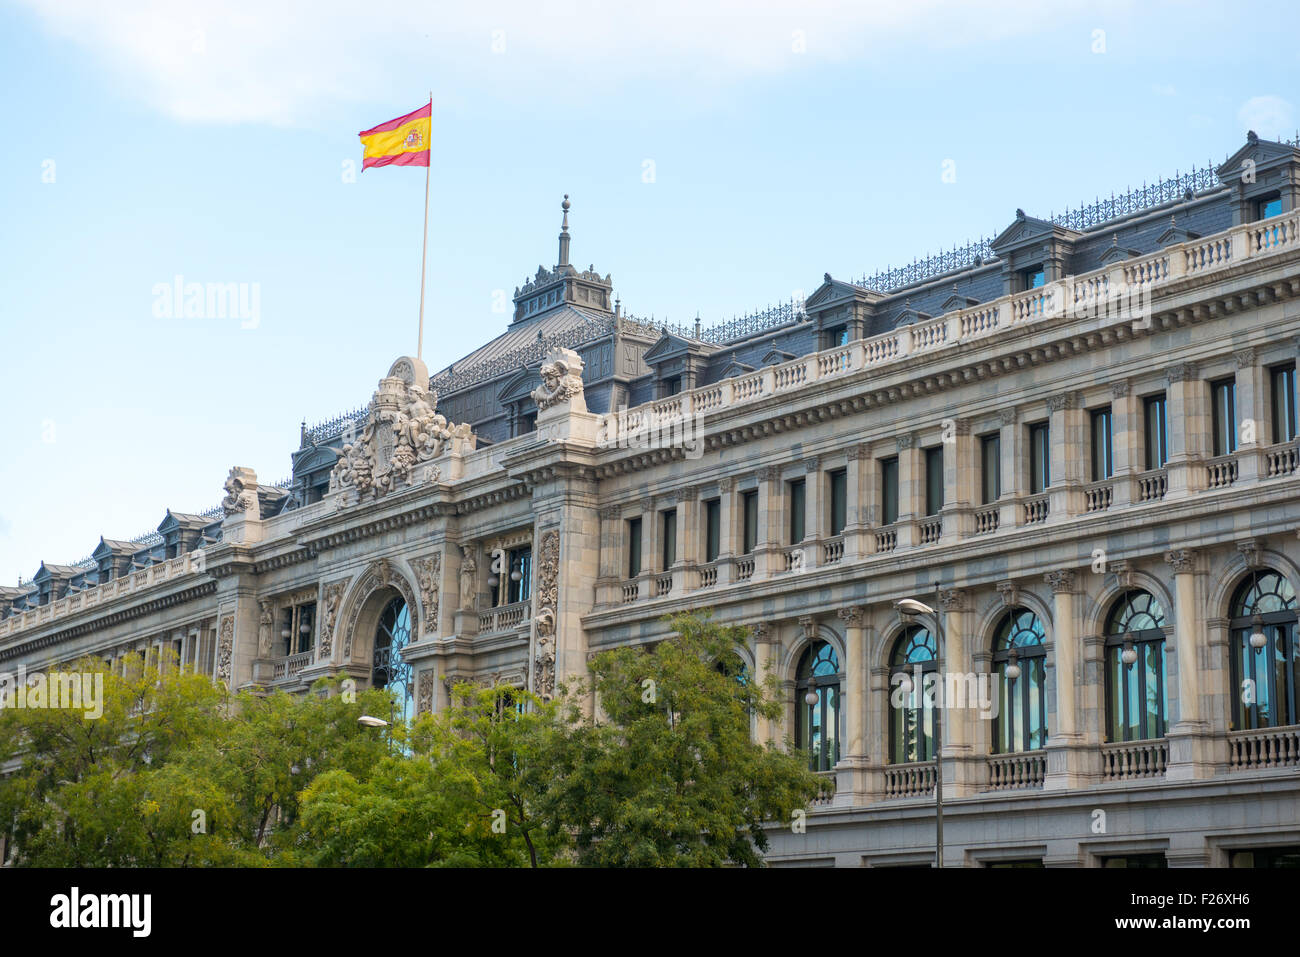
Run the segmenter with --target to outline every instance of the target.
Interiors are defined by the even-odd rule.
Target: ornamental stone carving
[[[1261,567],[1261,546],[1259,540],[1253,538],[1240,541],[1236,543],[1237,550],[1242,554],[1245,564],[1248,569],[1252,569]]]
[[[394,489],[415,480],[438,481],[438,469],[432,466],[418,467],[441,454],[453,440],[468,441],[473,448],[474,438],[468,424],[453,425],[436,411],[437,394],[427,391],[428,376],[426,367],[419,359],[404,357],[396,361],[373,395],[359,434],[350,426],[339,458],[331,474],[331,489],[355,489],[358,500],[369,497],[381,498]]]
[[[1197,374],[1197,367],[1192,363],[1182,363],[1171,366],[1167,370],[1167,378],[1170,383],[1175,383],[1190,380],[1195,378]]]
[[[541,367],[542,384],[532,391],[531,395],[540,412],[562,403],[571,401],[576,411],[586,412],[582,377],[584,364],[577,352],[567,348],[559,348],[549,353]]]
[[[1129,395],[1131,391],[1131,385],[1130,381],[1126,379],[1111,382],[1111,391],[1112,397],[1118,399]]]
[[[256,512],[258,501],[256,491],[258,486],[256,474],[252,469],[241,467],[232,467],[223,486],[226,494],[221,503],[223,514],[227,517],[252,510]]]
[[[864,620],[864,609],[860,606],[850,606],[838,609],[837,614],[840,619],[844,622],[846,627],[851,628],[858,628],[862,627]]]
[[[325,585],[323,603],[323,614],[321,620],[321,633],[318,656],[322,660],[328,660],[332,653],[332,641],[337,622],[342,598],[346,588],[347,580],[342,580]]]
[[[459,579],[460,591],[460,609],[467,611],[473,609],[476,595],[476,579],[477,565],[475,555],[475,547],[471,545],[460,545],[461,559]]]
[[[999,416],[1002,425],[1007,426],[1014,425],[1018,417],[1018,411],[1014,408],[1000,409]]]
[[[966,606],[966,592],[962,589],[942,589],[939,595],[939,602],[941,606],[945,611],[949,612],[962,611]]]
[[[421,670],[418,679],[416,701],[416,715],[431,713],[433,696],[435,684],[435,673],[433,669]]]
[[[1193,572],[1195,568],[1195,552],[1190,549],[1178,549],[1165,552],[1165,559],[1172,567],[1175,574]]]
[[[538,557],[537,614],[534,618],[536,640],[534,655],[534,691],[546,702],[554,696],[556,652],[555,637],[556,612],[558,603],[559,534],[557,529],[549,529],[542,534]]]
[[[398,591],[405,602],[412,618],[413,634],[419,617],[415,596],[405,578],[399,573],[388,559],[379,559],[370,565],[359,581],[350,604],[350,610],[345,629],[343,641],[343,656],[345,661],[351,661],[353,646],[353,640],[357,622],[363,606],[371,594],[383,587],[391,587]]]
[[[217,660],[217,680],[229,687],[232,679],[232,668],[234,629],[234,619],[233,615],[226,615],[221,621],[219,628],[219,636]]]
[[[1049,571],[1044,574],[1044,582],[1048,584],[1054,594],[1066,594],[1073,593],[1075,589],[1075,571],[1067,569]]]
[[[1000,595],[1004,605],[1009,607],[1018,604],[1019,598],[1019,590],[1016,583],[1008,580],[997,583],[996,588]]]
[[[1047,397],[1046,403],[1049,412],[1054,412],[1078,408],[1080,404],[1078,392],[1068,392]]]
[[[900,452],[913,448],[915,441],[915,436],[911,433],[906,433],[896,437],[896,450]]]
[[[269,600],[261,600],[260,605],[260,615],[258,637],[258,657],[265,659],[271,656],[273,636],[274,604]]]
[[[421,630],[424,635],[436,634],[438,629],[439,597],[439,578],[441,570],[441,552],[431,556],[413,561],[412,566],[419,589],[424,621]]]
[[[1244,369],[1255,365],[1257,361],[1257,351],[1253,348],[1246,349],[1234,352],[1234,356],[1236,363],[1238,369]]]

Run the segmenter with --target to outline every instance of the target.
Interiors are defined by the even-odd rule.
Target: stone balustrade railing
[[[1228,732],[1228,744],[1229,748],[1228,767],[1231,771],[1251,770],[1278,767],[1288,767],[1300,765],[1300,725]]]
[[[1300,448],[1295,441],[1266,449],[1266,467],[1265,472],[1268,477],[1277,477],[1294,473],[1300,465]]]
[[[884,797],[888,799],[917,797],[933,795],[936,781],[936,762],[932,761],[885,766],[883,775]]]
[[[314,649],[276,660],[272,667],[272,681],[294,677],[303,671],[313,661],[315,652]]]
[[[1239,469],[1237,458],[1235,454],[1231,454],[1210,459],[1205,462],[1206,476],[1206,488],[1211,489],[1225,488],[1232,485],[1238,479]]]
[[[1084,487],[1084,498],[1085,512],[1089,513],[1108,510],[1113,500],[1113,484],[1111,480],[1092,483]]]
[[[531,598],[479,612],[479,634],[486,634],[508,631],[522,624],[527,620],[531,607]]]
[[[1102,775],[1104,780],[1126,780],[1159,777],[1164,775],[1168,761],[1168,744],[1164,738],[1137,741],[1107,743],[1102,745]]]
[[[53,602],[14,615],[0,622],[0,639],[27,629],[47,624],[93,608],[97,608],[123,596],[132,595],[185,576],[202,573],[205,565],[204,552],[200,549],[178,557],[153,564],[100,584],[70,594]]]
[[[1046,774],[1046,757],[1042,751],[1030,751],[1011,754],[994,755],[988,756],[988,790],[1004,790],[1042,787]]]
[[[1163,499],[1167,491],[1168,483],[1167,474],[1164,469],[1155,469],[1141,473],[1137,476],[1138,498],[1139,502],[1157,501]]]

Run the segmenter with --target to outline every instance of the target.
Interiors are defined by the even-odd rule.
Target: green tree
[[[591,675],[567,693],[565,732],[550,738],[550,788],[542,805],[552,834],[567,833],[574,839],[578,863],[597,866],[759,866],[768,843],[764,823],[788,821],[793,810],[805,807],[820,789],[819,781],[799,758],[772,745],[760,746],[751,739],[751,718],[777,719],[782,715],[774,677],[762,682],[737,671],[738,654],[749,638],[746,628],[719,626],[705,613],[680,614],[669,619],[674,634],[652,650],[626,647],[598,654],[590,665]],[[594,693],[599,713],[587,717],[581,704]]]

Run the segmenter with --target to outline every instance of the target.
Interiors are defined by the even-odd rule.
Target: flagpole
[[[426,183],[424,213],[424,224],[422,236],[422,257],[419,314],[419,329],[417,345],[417,359],[422,359],[423,322],[425,291],[425,285],[427,254],[427,236],[429,205],[429,193],[431,169],[431,144],[427,144],[429,156],[426,168]],[[432,128],[432,91],[429,95],[430,115],[430,139]]]

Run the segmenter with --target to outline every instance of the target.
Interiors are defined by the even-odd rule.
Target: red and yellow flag
[[[390,165],[407,166],[430,166],[431,102],[413,112],[381,124],[359,134],[363,147],[363,171],[368,168]]]

